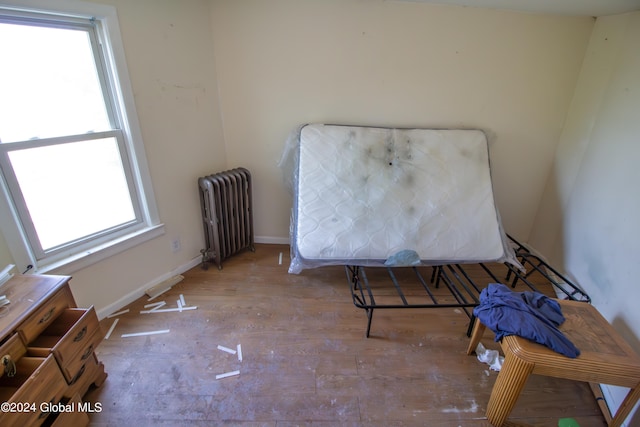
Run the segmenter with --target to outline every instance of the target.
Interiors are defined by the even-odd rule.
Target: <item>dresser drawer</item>
[[[86,411],[84,405],[79,396],[76,393],[71,399],[63,399],[62,404],[64,404],[66,411],[53,415],[51,419],[49,419],[47,425],[51,427],[66,427],[70,426],[77,427],[87,426],[90,421],[89,417]]]
[[[97,357],[94,352],[87,360],[87,361],[80,369],[74,378],[69,384],[69,386],[65,392],[64,397],[69,397],[75,394],[82,396],[86,393],[93,384],[97,386],[103,382],[106,377],[103,364],[98,361]]]
[[[89,360],[98,344],[102,341],[104,335],[100,326],[93,306],[88,309],[70,308],[64,309],[54,321],[37,337],[29,344],[29,353],[43,355],[50,351],[58,362],[67,381],[71,382],[85,363]]]
[[[24,343],[28,345],[46,329],[59,315],[62,312],[69,307],[75,306],[75,301],[67,284],[61,288],[44,304],[30,316],[19,326],[18,331]]]
[[[0,318],[0,403],[8,404],[0,413],[0,427],[66,426],[87,425],[92,406],[82,403],[82,397],[92,385],[99,387],[107,377],[102,363],[98,361],[94,350],[104,337],[94,309],[77,309],[69,284],[70,276],[30,275],[16,275],[2,285],[3,291],[12,300],[8,311],[4,309]],[[69,413],[59,405],[76,404],[80,410]],[[5,355],[8,367],[6,375],[2,360]]]
[[[8,411],[0,413],[0,424],[4,427],[18,426],[22,427],[40,424],[49,414],[41,410],[47,410],[48,403],[58,403],[62,397],[67,385],[52,354],[46,358],[32,357],[23,357],[16,362],[16,374],[12,378],[6,375],[0,378],[0,401],[9,403]]]
[[[17,334],[11,336],[0,348],[0,377],[7,375],[9,371],[19,359],[23,357],[26,353],[26,349],[19,336]]]

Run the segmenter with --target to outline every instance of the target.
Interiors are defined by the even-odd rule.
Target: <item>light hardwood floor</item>
[[[288,245],[258,245],[255,252],[244,251],[225,261],[221,272],[212,265],[207,272],[197,267],[185,273],[185,280],[154,301],[167,301],[167,307],[177,307],[176,301],[182,293],[188,306],[197,306],[197,310],[169,313],[139,314],[147,302],[146,296],[128,306],[130,312],[121,316],[111,336],[100,345],[97,352],[109,376],[101,388],[90,390],[87,400],[102,403],[102,412],[91,415],[91,426],[204,426],[223,425],[256,426],[438,426],[489,427],[484,414],[496,373],[473,356],[466,356],[468,318],[461,310],[448,308],[376,311],[370,338],[365,338],[366,315],[352,304],[344,267],[326,267],[308,270],[299,275],[288,275]],[[557,426],[559,418],[574,418],[581,427],[601,427],[607,425],[587,384],[564,380],[532,376],[510,417],[511,426]],[[165,334],[122,338],[121,334],[167,330]],[[240,343],[243,359],[218,349],[218,344],[235,350]],[[216,374],[239,370],[240,375],[216,380]],[[488,333],[482,342],[487,348],[499,348]],[[115,320],[103,319],[102,326],[106,332]],[[277,263],[282,252],[283,264]]]

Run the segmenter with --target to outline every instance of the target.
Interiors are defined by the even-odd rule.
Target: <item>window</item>
[[[131,95],[122,61],[121,43],[114,39],[117,22],[113,8],[92,4],[102,15],[65,14],[58,10],[46,13],[0,6],[0,150],[1,182],[6,204],[0,207],[2,229],[20,268],[43,272],[75,261],[78,267],[162,233],[155,208]]]

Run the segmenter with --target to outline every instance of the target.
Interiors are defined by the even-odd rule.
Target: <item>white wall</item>
[[[557,265],[562,267],[578,284],[582,285],[592,298],[593,303],[636,350],[640,352],[640,312],[637,308],[640,292],[637,277],[637,265],[640,252],[640,167],[640,49],[640,13],[597,18],[576,91],[559,144],[553,169],[547,184],[531,239],[532,245]],[[615,408],[621,402],[622,390],[614,389],[609,399]],[[630,425],[640,425],[640,413],[635,419]]]
[[[527,241],[537,210],[531,243],[584,286],[606,317],[638,348],[640,313],[635,307],[640,291],[632,273],[640,246],[640,200],[637,195],[639,176],[640,96],[640,14],[597,19],[564,17],[376,0],[97,0],[116,6],[155,193],[168,234],[74,274],[73,291],[79,303],[105,309],[196,258],[203,243],[196,183],[196,177],[217,170],[243,165],[255,174],[256,232],[265,239],[287,239],[291,200],[283,188],[277,164],[288,131],[303,122],[331,122],[399,126],[478,127],[489,131],[496,195],[507,231]],[[0,235],[0,268],[12,261]],[[172,254],[169,241],[179,236],[183,251]]]
[[[281,173],[276,167],[288,131],[305,122],[322,122],[390,126],[479,127],[491,134],[491,159],[497,200],[507,231],[524,240],[528,238],[593,24],[593,18],[575,18],[381,0],[248,0],[238,1],[212,0],[213,40],[229,165],[246,165],[258,178],[255,192],[256,232],[260,236],[287,238],[291,200],[281,184]]]
[[[117,308],[128,299],[139,296],[141,291],[198,258],[200,250],[204,245],[197,185],[197,177],[225,168],[227,164],[220,115],[211,34],[210,4],[208,0],[97,0],[96,2],[116,6],[149,167],[161,219],[166,225],[167,234],[79,271],[67,272],[63,269],[55,273],[73,275],[72,289],[77,302],[85,307],[92,304],[104,315],[106,310]],[[175,238],[181,239],[182,251],[175,253],[171,252],[171,240]],[[9,253],[3,247],[4,238],[0,238],[0,258]],[[0,259],[2,267],[12,261]]]
[[[12,256],[9,250],[9,248],[2,233],[0,233],[0,270],[6,266],[10,264],[15,264]]]
[[[287,241],[291,201],[282,184],[281,172],[276,166],[289,130],[306,121],[398,126],[480,127],[490,134],[496,195],[507,230],[523,240],[527,240],[593,24],[591,18],[574,18],[380,0],[135,0],[94,0],[116,6],[151,175],[161,217],[168,234],[73,274],[73,290],[79,303],[103,309],[113,308],[136,292],[197,258],[203,242],[196,178],[212,171],[246,165],[255,176],[255,222],[257,234],[267,241]],[[174,254],[169,247],[172,238],[181,239],[182,251]]]
[[[197,185],[198,177],[226,167],[226,158],[217,95],[217,85],[211,39],[210,3],[206,0],[135,0],[99,0],[95,2],[114,5],[117,9],[128,66],[149,166],[161,219],[166,225],[166,235],[83,270],[73,273],[72,287],[79,304],[91,303],[103,307],[113,303],[178,268],[198,256],[203,246],[202,227]],[[170,242],[173,238],[180,238],[182,250],[172,254]]]

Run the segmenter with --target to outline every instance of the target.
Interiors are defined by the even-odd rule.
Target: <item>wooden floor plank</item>
[[[375,311],[371,338],[365,338],[366,314],[352,304],[344,267],[337,266],[306,270],[298,275],[288,274],[288,245],[257,245],[256,252],[245,251],[224,261],[222,271],[213,266],[205,271],[197,267],[183,274],[186,279],[153,301],[167,301],[167,307],[174,307],[181,293],[189,306],[198,306],[197,310],[174,313],[139,314],[148,302],[146,296],[129,305],[130,312],[122,315],[110,338],[100,345],[97,352],[109,375],[102,387],[90,390],[87,400],[102,403],[104,410],[91,416],[91,426],[147,425],[330,426],[488,426],[484,413],[497,373],[466,353],[468,316],[459,308],[380,310]],[[530,379],[509,420],[512,426],[556,426],[559,418],[574,417],[582,427],[602,427],[606,425],[588,385],[581,383],[535,376]],[[168,329],[168,334],[123,338],[121,334]],[[217,349],[218,344],[235,350],[240,343],[244,359]],[[489,348],[499,348],[488,332],[482,343]],[[240,370],[237,376],[216,380],[216,374]],[[102,327],[108,330],[114,319],[103,319]],[[277,263],[283,252],[283,264]]]

